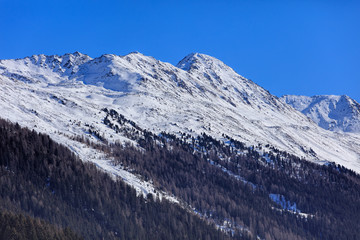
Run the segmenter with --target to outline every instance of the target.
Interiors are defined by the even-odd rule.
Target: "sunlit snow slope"
[[[125,141],[124,137],[117,135],[103,124],[104,113],[100,110],[105,107],[113,108],[142,127],[157,133],[164,131],[175,133],[179,131],[195,135],[204,132],[220,139],[223,133],[251,145],[269,144],[281,149],[316,162],[334,161],[360,173],[360,138],[359,134],[338,133],[327,131],[317,126],[314,122],[261,87],[238,74],[218,59],[198,53],[188,55],[175,66],[138,53],[131,53],[125,56],[105,55],[94,59],[77,52],[60,56],[48,56],[40,55],[14,60],[0,60],[0,82],[1,86],[0,103],[2,117],[39,131],[48,133],[56,140],[72,147],[66,135],[83,135],[88,137],[87,126],[97,129],[110,141]],[[81,155],[84,150],[80,148],[73,149]]]
[[[291,95],[286,95],[281,98],[281,100],[289,104],[310,118],[321,127],[328,130],[334,131],[338,131],[360,133],[360,104],[353,99],[345,95],[340,96],[332,95],[321,95],[312,97]]]

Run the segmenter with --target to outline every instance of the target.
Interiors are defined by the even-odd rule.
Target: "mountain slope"
[[[360,104],[353,99],[345,95],[340,96],[330,95],[322,95],[310,97],[304,96],[289,95],[285,95],[280,99],[290,105],[310,118],[321,127],[328,130],[335,131],[351,132],[356,133],[360,133]]]
[[[0,120],[0,148],[3,152],[0,156],[0,205],[2,209],[19,212],[42,218],[59,226],[67,226],[88,239],[183,239],[219,239],[227,237],[198,218],[215,224],[219,228],[231,234],[234,239],[358,239],[359,217],[360,176],[344,168],[333,164],[321,166],[275,150],[262,156],[258,153],[259,148],[246,147],[241,143],[228,137],[230,144],[226,144],[207,135],[203,134],[195,139],[189,135],[183,135],[179,138],[172,134],[163,133],[159,136],[142,129],[113,110],[103,109],[107,114],[104,123],[122,133],[127,123],[133,125],[138,131],[128,131],[127,136],[131,139],[136,139],[138,146],[133,146],[117,144],[104,146],[88,144],[95,148],[99,148],[114,157],[113,166],[124,165],[133,172],[151,180],[159,188],[174,193],[181,202],[180,207],[167,201],[159,201],[158,194],[148,195],[146,199],[136,196],[134,190],[123,183],[120,178],[114,180],[91,164],[81,162],[66,148],[52,141],[49,136],[23,129],[16,125]]]
[[[0,210],[40,218],[56,226],[63,227],[67,231],[50,234],[46,232],[52,230],[44,224],[25,224],[25,217],[18,225],[16,222],[8,223],[0,213],[0,231],[0,236],[6,237],[2,239],[20,239],[23,234],[28,236],[24,239],[79,239],[78,235],[86,239],[230,239],[226,235],[188,211],[175,204],[168,201],[160,201],[156,198],[145,198],[136,196],[135,190],[127,185],[119,178],[114,180],[107,174],[97,169],[94,164],[81,162],[69,149],[55,142],[47,135],[37,133],[0,119]],[[18,232],[18,235],[8,236],[2,234]],[[29,229],[18,228],[26,225]],[[6,226],[10,226],[16,229],[7,229]],[[44,235],[36,236],[37,232]]]
[[[313,239],[324,238],[349,239],[358,239],[359,193],[359,176],[341,166],[320,160],[335,161],[358,171],[359,167],[359,136],[355,134],[335,133],[320,128],[312,121],[259,86],[239,75],[219,60],[209,56],[195,53],[187,56],[176,66],[134,52],[125,56],[105,55],[94,59],[79,53],[60,56],[35,56],[23,59],[0,61],[0,83],[2,87],[0,97],[1,116],[40,132],[47,133],[56,141],[64,144],[83,161],[93,162],[100,168],[108,172],[114,180],[119,179],[135,188],[137,195],[142,194],[145,198],[136,198],[135,191],[121,183],[129,202],[135,201],[142,207],[125,210],[125,215],[133,217],[129,223],[144,223],[141,234],[147,233],[147,220],[146,206],[152,205],[152,199],[167,199],[174,203],[155,201],[154,207],[169,203],[179,215],[184,210],[191,214],[188,219],[195,215],[240,239],[244,237],[272,239]],[[82,171],[81,163],[73,157],[57,162],[66,164],[65,168],[48,167],[48,160],[53,167],[53,144],[47,136],[41,136],[42,141],[50,143],[50,154],[42,163],[31,158],[35,164],[18,164],[25,167],[38,166],[36,170],[48,169],[38,180],[30,179],[26,181],[27,196],[35,195],[34,204],[22,206],[32,213],[56,211],[49,206],[37,203],[36,199],[49,198],[40,202],[60,201],[61,197],[72,199],[57,216],[66,211],[75,216],[89,216],[83,219],[98,219],[104,226],[103,231],[113,236],[120,220],[110,220],[114,213],[113,208],[123,204],[119,200],[123,191],[109,191],[114,181],[93,167],[87,169],[94,172],[92,180],[76,171]],[[20,141],[15,137],[17,143],[3,142],[14,147],[13,152],[28,152],[26,157],[34,157],[34,151],[23,151],[28,142]],[[6,207],[17,209],[21,198],[16,194],[24,189],[15,188],[11,193],[14,201]],[[8,169],[5,156],[3,163],[5,173],[10,174],[12,182],[18,180]],[[175,226],[175,215],[159,223]],[[327,163],[322,166],[300,159],[289,152],[316,162]],[[47,191],[32,191],[36,182]],[[97,235],[95,227],[91,227],[91,231],[81,230],[88,234]],[[47,188],[49,173],[52,177],[51,189]],[[20,188],[21,184],[1,184],[2,187],[15,186]],[[83,183],[90,183],[90,187],[84,190]],[[71,212],[73,206],[81,206]],[[49,190],[55,189],[55,195]],[[9,181],[6,177],[0,180]]]
[[[67,55],[61,56],[34,56],[29,58],[14,60],[2,60],[0,64],[1,98],[2,116],[26,126],[51,134],[55,140],[66,143],[68,139],[65,135],[83,135],[89,137],[87,125],[97,129],[109,142],[124,141],[123,137],[116,135],[102,124],[104,113],[100,110],[105,107],[116,109],[126,117],[136,122],[143,128],[159,133],[163,131],[175,133],[179,131],[196,136],[204,132],[219,139],[225,134],[251,145],[271,145],[281,150],[318,162],[333,161],[360,172],[360,139],[359,135],[328,132],[320,128],[306,117],[251,81],[239,75],[219,60],[203,54],[190,54],[175,66],[138,53],[131,53],[125,56],[106,55],[93,59],[85,55],[77,53],[69,55],[71,60],[69,64],[64,64]],[[83,148],[72,145],[72,148],[85,158]],[[31,59],[42,59],[40,62]]]

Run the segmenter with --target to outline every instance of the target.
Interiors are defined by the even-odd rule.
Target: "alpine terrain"
[[[360,104],[353,99],[345,95],[339,96],[331,95],[315,96],[311,97],[303,96],[290,95],[286,95],[281,98],[281,100],[287,103],[310,118],[321,127],[328,130],[333,131],[351,132],[356,133],[360,133]]]
[[[360,146],[359,104],[346,96],[325,96],[307,97],[285,96],[281,100],[250,80],[243,77],[219,60],[206,54],[191,53],[174,66],[137,52],[122,56],[107,54],[95,58],[76,52],[59,56],[35,55],[21,59],[0,60],[0,82],[1,136],[0,148],[3,152],[1,159],[1,208],[18,218],[38,218],[59,228],[59,234],[90,239],[229,239],[358,239],[360,207]]]

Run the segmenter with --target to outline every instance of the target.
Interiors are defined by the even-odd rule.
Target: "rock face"
[[[321,127],[328,130],[333,131],[351,132],[356,133],[360,133],[360,104],[353,99],[345,95],[340,96],[330,95],[321,95],[312,97],[291,95],[286,95],[281,98],[281,100],[289,104],[310,118]]]
[[[47,133],[58,141],[69,145],[67,136],[80,135],[87,137],[86,126],[91,126],[100,132],[110,141],[124,141],[125,137],[115,136],[102,122],[104,115],[101,109],[105,107],[115,109],[144,128],[157,133],[164,131],[174,133],[180,132],[197,135],[203,132],[219,139],[225,134],[251,145],[271,145],[279,149],[316,162],[333,161],[360,172],[360,135],[326,131],[318,126],[310,119],[253,82],[241,76],[218,59],[199,53],[190,54],[180,61],[177,67],[136,52],[123,56],[109,54],[93,59],[86,55],[77,53],[60,56],[48,56],[40,55],[14,60],[0,60],[0,104],[3,117],[35,130]],[[75,150],[82,154],[81,149]],[[348,123],[348,129],[352,129]]]

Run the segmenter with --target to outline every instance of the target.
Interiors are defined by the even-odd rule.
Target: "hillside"
[[[114,111],[105,109],[107,116],[105,123],[119,132],[127,132],[127,137],[138,144],[124,146],[119,144],[99,145],[88,143],[89,147],[107,152],[112,159],[113,166],[120,166],[144,180],[152,183],[156,190],[144,197],[136,193],[135,189],[124,183],[122,178],[112,178],[91,164],[80,161],[66,148],[53,142],[48,136],[2,121],[0,129],[0,146],[4,153],[0,156],[1,177],[1,207],[7,211],[18,212],[40,218],[62,227],[66,227],[88,239],[97,239],[103,237],[107,239],[227,239],[226,232],[234,239],[254,239],[258,237],[268,239],[317,239],[321,237],[328,239],[357,239],[359,224],[357,219],[359,215],[360,177],[353,172],[334,164],[321,166],[274,149],[262,156],[259,153],[260,147],[247,147],[242,143],[228,137],[229,145],[204,134],[196,138],[183,134],[180,139],[171,134],[163,133],[159,136],[142,129]],[[177,198],[177,202],[172,203],[159,196],[162,191]],[[128,122],[138,131],[129,131]]]
[[[125,140],[120,136],[116,135],[103,126],[102,122],[104,115],[100,109],[107,107],[120,111],[124,116],[138,123],[141,127],[157,133],[163,131],[174,133],[179,131],[197,136],[203,132],[221,140],[223,133],[249,145],[270,145],[282,150],[318,163],[335,162],[360,172],[360,136],[356,134],[348,134],[325,131],[306,117],[251,81],[239,75],[221,61],[209,56],[197,53],[188,55],[175,66],[138,53],[131,53],[125,56],[107,54],[93,59],[81,53],[74,53],[61,56],[50,56],[40,55],[14,60],[0,60],[0,80],[3,87],[0,102],[4,118],[48,134],[61,143],[68,143],[68,138],[63,136],[82,135],[88,138],[86,131],[88,125],[99,131],[108,141]],[[69,143],[70,147],[85,159],[87,153],[83,153],[81,149]]]
[[[360,134],[325,130],[303,114],[253,82],[239,75],[218,59],[199,53],[189,54],[175,66],[135,52],[124,56],[107,54],[95,59],[77,52],[60,56],[37,55],[21,59],[0,61],[0,103],[2,118],[0,132],[2,154],[0,158],[2,172],[1,199],[4,210],[41,219],[60,228],[68,228],[86,239],[205,239],[320,239],[358,239],[358,220],[360,206]]]
[[[159,201],[150,197],[146,199],[136,195],[136,191],[119,179],[113,179],[106,173],[99,170],[92,164],[83,162],[76,158],[69,149],[52,141],[47,135],[40,134],[7,122],[0,119],[0,148],[3,152],[0,156],[0,210],[28,215],[45,220],[50,223],[70,230],[87,239],[224,239],[228,239],[225,235],[216,230],[214,226],[209,225],[196,216],[176,205],[165,200]],[[16,229],[12,232],[24,232],[13,223],[8,226]],[[29,225],[33,232],[37,226]],[[34,236],[34,240],[42,237]],[[69,235],[75,239],[76,235]]]

